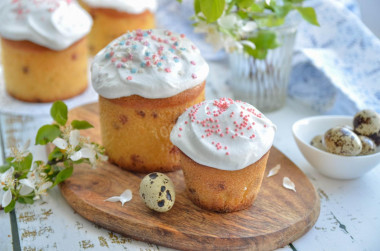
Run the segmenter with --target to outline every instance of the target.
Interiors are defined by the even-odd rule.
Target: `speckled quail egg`
[[[366,136],[370,138],[374,141],[376,145],[380,145],[380,115],[374,111],[372,110],[362,110],[355,115],[354,118],[353,122],[354,130],[357,134]]]
[[[143,178],[140,184],[139,194],[142,199],[148,208],[158,212],[164,212],[168,211],[173,207],[175,200],[175,190],[174,185],[170,178],[162,173],[155,172],[147,175]]]
[[[324,147],[322,140],[323,140],[323,135],[318,135],[316,136],[311,140],[310,144],[315,147],[323,151],[326,151],[325,145]]]
[[[376,146],[375,142],[371,139],[365,136],[360,135],[359,137],[361,141],[362,145],[362,150],[360,154],[361,155],[367,155],[372,154],[376,152]]]
[[[340,126],[332,128],[325,132],[323,140],[324,145],[327,151],[331,153],[340,155],[351,156],[358,155],[362,150],[362,144],[358,136],[352,131],[345,127]]]

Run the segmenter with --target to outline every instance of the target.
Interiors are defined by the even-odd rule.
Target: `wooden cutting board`
[[[174,182],[176,190],[176,201],[174,206],[168,213],[159,213],[152,211],[145,206],[138,193],[139,185],[145,174],[136,174],[122,170],[109,163],[105,163],[96,169],[92,169],[86,165],[76,167],[73,176],[61,185],[61,192],[71,206],[81,215],[87,219],[103,227],[135,239],[178,249],[193,250],[236,250],[240,249],[263,250],[272,250],[286,245],[302,236],[314,225],[319,215],[320,207],[320,201],[315,189],[306,176],[285,156],[273,146],[268,162],[266,173],[277,164],[281,165],[280,173],[269,178],[265,177],[259,194],[253,206],[245,210],[233,213],[223,214],[205,211],[192,204],[186,194],[182,171],[167,174]],[[96,127],[89,130],[82,131],[82,135],[91,137],[92,141],[101,142],[98,117],[98,104],[90,104],[70,111],[69,118],[89,121]],[[104,200],[112,196],[120,195],[125,189],[131,189],[133,193],[133,199],[122,207],[120,203],[105,202]],[[286,189],[282,186],[282,180],[284,176],[289,177],[295,184],[297,192]]]

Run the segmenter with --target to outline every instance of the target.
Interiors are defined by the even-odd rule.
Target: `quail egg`
[[[326,151],[325,145],[324,147],[322,140],[323,140],[323,135],[318,135],[316,136],[311,140],[310,144],[315,147],[323,151]]]
[[[324,145],[328,152],[335,154],[341,155],[350,156],[358,155],[362,150],[362,144],[358,136],[352,131],[345,127],[340,126],[332,128],[325,132],[323,140]]]
[[[361,155],[367,155],[375,153],[376,149],[376,145],[373,140],[365,136],[361,136],[363,135],[359,136],[360,139],[362,144],[362,150],[360,154]]]
[[[143,178],[140,184],[139,194],[142,199],[147,207],[155,211],[160,212],[165,212],[170,210],[174,204],[175,200],[175,192],[174,185],[170,178],[162,173],[155,172],[147,175]]]
[[[380,115],[374,111],[372,110],[363,110],[359,112],[354,116],[353,124],[354,128],[354,129],[357,134],[366,136],[370,138],[374,141],[376,145],[380,145]]]

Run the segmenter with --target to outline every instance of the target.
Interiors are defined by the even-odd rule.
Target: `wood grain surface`
[[[253,206],[245,210],[233,213],[222,214],[205,211],[192,204],[186,194],[182,171],[167,174],[173,180],[176,190],[176,201],[174,206],[168,213],[157,213],[147,208],[139,197],[138,191],[140,182],[145,174],[136,174],[122,170],[109,163],[104,163],[95,170],[85,165],[76,167],[73,176],[61,185],[62,194],[70,205],[81,215],[87,219],[101,226],[132,238],[173,248],[188,250],[272,250],[286,245],[302,236],[314,225],[319,215],[320,207],[320,201],[315,189],[306,176],[285,156],[273,146],[269,158],[266,173],[277,164],[281,165],[280,173],[269,178],[265,177],[259,194]],[[101,143],[97,104],[91,104],[71,110],[68,118],[73,119],[87,120],[95,126],[93,129],[82,131],[82,135],[91,137],[92,141]],[[126,189],[131,189],[133,193],[133,199],[122,207],[120,203],[104,202],[106,198],[120,194]],[[282,178],[288,176],[296,185],[297,192],[286,189],[282,186]]]

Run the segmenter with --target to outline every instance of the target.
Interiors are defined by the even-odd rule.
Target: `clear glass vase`
[[[244,101],[250,103],[263,112],[269,112],[279,109],[285,105],[289,77],[291,69],[294,44],[298,23],[293,23],[270,29],[276,33],[277,41],[281,46],[273,50],[269,50],[266,58],[262,60],[257,59],[244,53],[235,52],[229,54],[229,65],[231,73],[228,82],[235,99]]]

